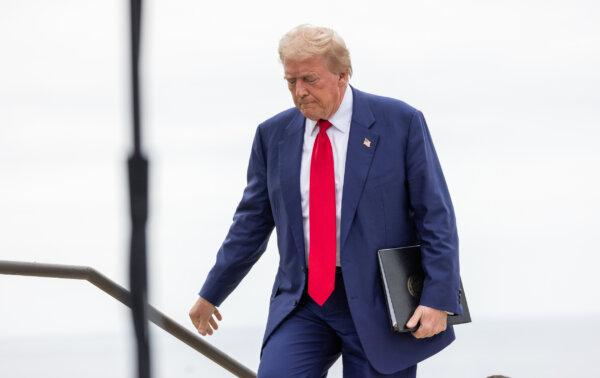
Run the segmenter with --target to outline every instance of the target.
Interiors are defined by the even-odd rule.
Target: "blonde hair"
[[[328,69],[333,73],[339,73],[346,72],[350,77],[352,74],[352,68],[349,52],[343,39],[332,29],[325,27],[315,26],[308,24],[303,24],[294,28],[285,34],[280,40],[278,50],[280,60],[282,64],[286,60],[302,60],[316,56],[323,56],[326,60]]]

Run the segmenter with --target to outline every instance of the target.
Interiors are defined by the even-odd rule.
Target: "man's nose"
[[[295,89],[295,93],[296,97],[301,97],[299,98],[305,97],[308,93],[304,84],[302,81],[303,80],[297,80],[296,83]]]

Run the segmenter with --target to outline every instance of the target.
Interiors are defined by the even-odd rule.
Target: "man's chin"
[[[299,109],[300,111],[305,117],[310,119],[314,121],[318,121],[320,118],[319,116],[311,112],[307,112],[300,109]]]

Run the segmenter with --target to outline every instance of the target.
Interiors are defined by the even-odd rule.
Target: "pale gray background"
[[[516,377],[600,376],[595,359],[600,351],[599,237],[600,187],[599,169],[600,73],[600,5],[593,1],[507,1],[401,2],[397,1],[205,2],[181,1],[148,1],[145,7],[143,57],[145,143],[151,166],[151,204],[149,228],[150,302],[192,330],[187,314],[225,236],[242,193],[252,137],[259,122],[292,105],[275,51],[279,37],[293,26],[306,22],[331,26],[344,37],[350,49],[355,73],[350,83],[360,89],[404,100],[424,112],[450,189],[458,221],[461,271],[474,323],[456,327],[457,340],[443,352],[419,364],[419,377],[482,377],[496,372]],[[90,265],[127,287],[128,222],[125,160],[129,150],[128,11],[124,1],[64,1],[2,0],[0,12],[0,259]],[[125,308],[90,285],[72,281],[0,276],[0,363],[3,377],[127,377],[133,373],[130,317]],[[268,298],[279,260],[274,232],[267,251],[221,308],[224,319],[218,332],[209,340],[255,370],[268,309]],[[156,377],[228,376],[210,362],[152,325]],[[337,363],[329,376],[341,377],[341,363]]]

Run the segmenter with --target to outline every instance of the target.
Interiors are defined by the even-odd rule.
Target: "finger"
[[[415,338],[419,339],[424,338],[424,334],[420,326],[416,331],[412,332],[412,334]]]
[[[409,320],[406,325],[408,328],[412,328],[415,327],[421,316],[421,310],[418,306],[414,313]]]
[[[427,337],[431,337],[436,335],[444,331],[445,329],[445,328],[441,326],[437,326],[431,331]]]
[[[195,328],[198,329],[199,325],[199,323],[195,318],[191,317],[190,316],[191,320],[191,321]]]
[[[445,331],[447,328],[447,324],[444,322],[440,322],[436,328],[437,332],[435,333],[439,333]]]
[[[421,338],[426,338],[431,336],[432,334],[433,333],[431,328],[429,327],[425,328],[424,329],[421,336],[423,337]]]
[[[421,338],[426,338],[431,336],[432,332],[432,328],[426,324],[424,324],[422,323],[418,330],[416,332],[416,337]]]
[[[422,323],[415,331],[411,332],[414,337],[417,338],[422,338],[424,334],[424,327]]]
[[[439,332],[443,332],[447,330],[447,324],[445,323],[439,328]]]
[[[214,330],[218,329],[218,325],[215,319],[211,317],[209,320],[210,324]]]
[[[434,332],[432,336],[442,332],[446,330],[447,326],[447,323],[444,318],[442,318],[436,323],[434,328]]]
[[[208,322],[205,322],[205,324],[202,329],[203,331],[203,336],[212,335],[213,332],[211,327],[209,326]]]
[[[198,327],[197,327],[199,332],[204,336],[209,333],[209,330],[210,328],[207,321],[205,320],[200,320],[199,323]]]
[[[193,312],[191,310],[188,315],[190,319],[196,328],[198,327],[198,322],[197,318]]]
[[[219,321],[223,320],[222,319],[222,316],[220,312],[219,313],[218,308],[217,310],[216,308],[214,313]]]

